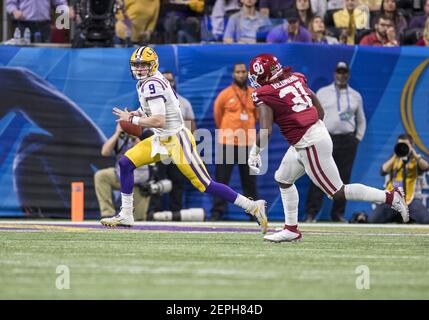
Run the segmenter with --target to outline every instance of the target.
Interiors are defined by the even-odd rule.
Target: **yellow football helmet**
[[[141,46],[134,51],[131,56],[130,61],[130,66],[131,72],[133,76],[136,80],[142,80],[155,74],[159,66],[158,57],[154,49],[150,47],[146,46]]]

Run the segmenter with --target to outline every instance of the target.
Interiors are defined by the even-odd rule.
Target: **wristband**
[[[131,118],[131,123],[135,125],[139,125],[139,122],[141,118],[142,117],[134,116]]]

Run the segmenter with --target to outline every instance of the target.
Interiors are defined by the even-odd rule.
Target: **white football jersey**
[[[153,128],[154,134],[163,137],[175,134],[184,128],[184,122],[180,108],[180,105],[178,97],[174,90],[171,88],[170,84],[158,70],[154,75],[138,82],[136,87],[138,94],[141,107],[138,110],[147,116],[151,116],[152,112],[149,106],[148,101],[161,98],[165,104],[165,124],[163,128]]]

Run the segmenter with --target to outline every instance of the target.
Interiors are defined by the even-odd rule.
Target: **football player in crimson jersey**
[[[289,67],[284,68],[275,56],[268,54],[261,54],[252,59],[249,68],[249,79],[252,85],[256,90],[253,94],[253,100],[259,111],[260,130],[257,135],[257,139],[251,150],[248,161],[250,167],[255,173],[259,173],[261,164],[260,152],[265,148],[272,131],[272,124],[276,122],[290,146],[274,176],[279,185],[285,214],[285,226],[282,231],[264,236],[265,240],[276,242],[289,241],[295,241],[301,239],[301,233],[298,228],[298,192],[294,184],[296,180],[306,173],[315,184],[325,192],[330,199],[340,200],[341,199],[382,203],[386,203],[401,214],[404,222],[409,220],[408,208],[402,190],[398,188],[388,192],[377,189],[360,184],[343,184],[332,155],[332,140],[323,122],[324,111],[318,99],[308,86],[306,78],[303,74],[295,72]]]

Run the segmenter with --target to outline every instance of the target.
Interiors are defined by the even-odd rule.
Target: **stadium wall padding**
[[[98,217],[98,210],[93,191],[92,176],[94,171],[111,164],[111,159],[100,158],[100,149],[103,142],[115,130],[115,119],[111,111],[114,106],[136,108],[138,104],[134,81],[131,77],[128,63],[132,48],[84,49],[40,48],[25,48],[0,46],[0,195],[0,216],[45,216],[68,217],[70,196],[69,181],[86,181],[86,218]],[[379,174],[380,165],[391,155],[397,136],[405,130],[418,136],[418,150],[429,157],[429,85],[429,48],[409,47],[385,48],[350,46],[324,46],[300,44],[286,44],[230,45],[214,44],[210,45],[164,45],[155,47],[160,59],[160,71],[169,70],[176,74],[179,92],[193,103],[198,128],[207,128],[214,134],[213,102],[217,94],[231,83],[232,64],[239,62],[247,64],[254,55],[265,52],[276,54],[284,65],[291,65],[295,70],[306,74],[313,92],[332,82],[334,67],[338,61],[346,61],[351,67],[350,85],[362,94],[367,122],[367,132],[359,147],[352,175],[352,181],[382,188],[384,180]],[[258,177],[258,196],[267,200],[269,205],[269,215],[272,220],[283,220],[283,211],[278,189],[274,180],[274,174],[288,146],[276,127],[269,149],[269,165],[266,175]],[[185,207],[204,207],[209,214],[212,198],[196,191],[187,183]],[[305,175],[297,183],[300,196],[300,219],[304,218],[304,208],[309,180]],[[370,212],[370,204],[349,202],[346,211],[347,219],[356,211]],[[230,206],[226,219],[247,219],[240,209]],[[230,185],[240,191],[240,179],[235,168]],[[329,218],[330,201],[326,200],[319,219]],[[209,172],[214,176],[214,165],[208,165]],[[50,210],[37,209],[46,205]],[[204,157],[215,156],[211,152]]]

